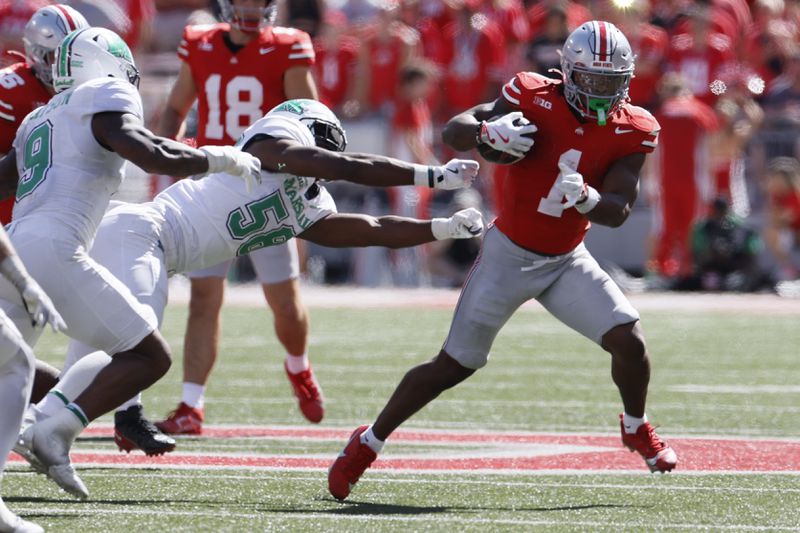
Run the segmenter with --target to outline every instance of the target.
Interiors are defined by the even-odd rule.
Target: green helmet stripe
[[[59,57],[59,64],[58,68],[59,76],[65,77],[70,75],[71,68],[69,56],[71,47],[76,37],[88,28],[84,28],[73,32],[66,37],[60,46]]]

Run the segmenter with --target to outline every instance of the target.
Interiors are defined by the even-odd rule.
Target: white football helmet
[[[273,25],[276,15],[275,0],[266,0],[264,7],[256,7],[234,6],[232,0],[218,0],[221,18],[233,27],[245,32],[258,32],[262,28],[266,26]]]
[[[104,77],[112,77],[127,80],[138,88],[140,76],[129,47],[115,32],[104,28],[85,28],[68,34],[57,48],[52,68],[54,89],[59,92],[93,79]]]
[[[307,126],[314,136],[316,145],[321,148],[333,151],[341,152],[345,150],[347,142],[345,133],[338,118],[328,107],[318,101],[310,99],[296,99],[287,101],[272,109],[266,116],[279,116],[299,121]]]
[[[563,46],[561,57],[561,67],[564,83],[564,91],[567,102],[583,116],[588,118],[597,119],[600,124],[605,124],[607,117],[614,113],[628,97],[628,90],[634,70],[634,54],[626,37],[614,24],[603,21],[591,21],[585,23],[571,33]]]
[[[31,66],[36,76],[46,85],[52,86],[52,72],[51,67],[55,50],[65,36],[75,30],[89,27],[88,23],[82,14],[71,7],[61,4],[55,4],[39,8],[29,20],[24,28],[23,41],[26,59]]]

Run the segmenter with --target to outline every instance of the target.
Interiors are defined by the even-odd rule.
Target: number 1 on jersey
[[[540,199],[537,211],[549,216],[560,218],[564,210],[563,204],[564,196],[557,188],[556,185],[560,176],[560,170],[547,196]],[[581,151],[574,149],[570,149],[561,154],[557,164],[562,163],[573,169],[577,169],[582,155]]]

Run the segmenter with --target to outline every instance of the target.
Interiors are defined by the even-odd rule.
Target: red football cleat
[[[378,456],[368,445],[361,443],[360,436],[368,429],[369,425],[362,425],[353,432],[347,444],[329,469],[328,474],[329,491],[337,500],[344,500],[348,495],[361,476]]]
[[[166,419],[160,421],[155,424],[158,429],[167,434],[175,434],[198,435],[202,434],[202,426],[204,418],[204,411],[200,408],[194,408],[182,402],[181,402],[176,409],[169,414]]]
[[[324,400],[318,383],[310,366],[309,369],[296,374],[290,373],[284,361],[284,367],[288,378],[293,389],[294,394],[298,400],[299,407],[304,416],[312,423],[318,423],[323,419],[324,413]]]
[[[644,459],[651,472],[657,471],[662,473],[670,471],[674,469],[677,463],[677,456],[673,449],[658,436],[653,427],[649,422],[644,423],[637,429],[636,433],[626,433],[623,423],[622,424],[623,415],[620,413],[620,423],[622,435],[622,442],[629,450],[638,452]]]

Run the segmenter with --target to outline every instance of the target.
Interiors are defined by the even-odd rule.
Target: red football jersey
[[[16,63],[0,71],[0,155],[4,154],[11,150],[17,129],[27,114],[50,100],[51,96],[47,89],[35,76],[31,68],[25,63]],[[0,222],[4,225],[10,222],[15,198],[11,197],[0,203]]]
[[[335,47],[328,47],[322,39],[316,40],[314,46],[316,57],[314,72],[320,95],[320,101],[332,108],[336,108],[344,103],[350,89],[349,85],[351,81],[358,55],[359,42],[355,39],[349,37],[345,37],[338,41]]]
[[[190,66],[198,96],[198,144],[232,145],[244,130],[274,107],[287,99],[284,93],[284,73],[289,69],[296,66],[310,67],[314,62],[314,51],[309,35],[297,29],[278,27],[264,27],[256,38],[235,53],[230,50],[224,40],[224,36],[229,30],[229,24],[222,23],[213,25],[187,26],[178,49],[178,56]]]
[[[706,36],[706,43],[702,50],[698,50],[695,45],[693,36],[689,34],[678,34],[671,39],[670,46],[666,58],[669,70],[680,73],[686,81],[693,94],[707,103],[712,103],[716,98],[710,91],[710,83],[716,79],[722,66],[735,58],[730,39],[719,33],[711,33]]]
[[[656,147],[660,126],[653,116],[642,108],[626,104],[610,117],[604,127],[593,121],[582,121],[576,117],[563,95],[562,82],[529,72],[521,72],[502,88],[503,98],[538,128],[533,147],[524,159],[509,167],[509,174],[502,189],[502,198],[496,224],[501,231],[519,246],[546,254],[564,254],[575,248],[583,239],[590,226],[589,220],[575,209],[562,209],[563,198],[554,187],[560,171],[557,164],[564,162],[582,174],[587,184],[601,191],[605,174],[616,160],[633,153],[651,153]]]

